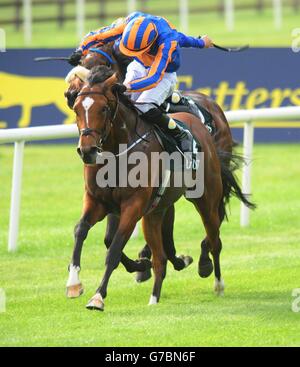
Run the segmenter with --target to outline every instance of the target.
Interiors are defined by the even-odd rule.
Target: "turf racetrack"
[[[300,252],[299,145],[280,145],[264,146],[256,145],[254,152],[253,180],[254,198],[259,207],[251,218],[251,228],[245,229],[239,228],[239,202],[232,200],[230,222],[224,224],[222,230],[223,250],[221,258],[221,266],[226,288],[224,297],[218,298],[213,294],[213,276],[207,279],[200,279],[197,272],[200,243],[204,233],[200,219],[190,204],[181,199],[176,208],[176,228],[175,235],[178,252],[192,255],[195,261],[189,268],[181,272],[176,272],[169,266],[162,292],[161,303],[155,306],[147,306],[152,286],[152,281],[142,284],[136,284],[132,275],[128,274],[121,265],[113,274],[108,290],[105,313],[86,311],[85,305],[98,286],[103,272],[105,251],[103,243],[104,224],[99,224],[91,231],[83,249],[81,278],[86,291],[79,299],[71,300],[65,298],[65,285],[67,278],[67,269],[73,246],[72,234],[73,228],[80,215],[83,188],[82,165],[73,146],[26,146],[25,151],[21,228],[18,253],[7,254],[7,233],[12,161],[12,148],[0,147],[0,288],[5,289],[7,300],[6,313],[0,313],[0,346],[11,346],[199,346],[204,345],[241,346],[300,345],[300,313],[292,312],[292,290],[300,287]],[[126,253],[134,258],[143,243],[142,233],[137,240],[131,240],[125,249]]]

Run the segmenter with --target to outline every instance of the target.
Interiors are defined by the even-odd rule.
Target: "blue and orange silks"
[[[179,32],[164,18],[139,12],[134,12],[126,18],[116,21],[110,26],[102,28],[94,32],[90,32],[84,39],[79,48],[86,54],[89,48],[100,43],[106,43],[118,40],[120,41],[120,51],[129,55],[139,62],[149,70],[146,77],[132,81],[129,86],[129,92],[139,92],[154,88],[161,80],[165,72],[176,72],[180,66],[180,47],[187,47],[204,48],[205,44],[202,39],[187,36]]]

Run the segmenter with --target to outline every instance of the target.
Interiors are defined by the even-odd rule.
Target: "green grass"
[[[232,200],[230,221],[222,226],[223,250],[221,260],[222,271],[226,284],[225,297],[217,298],[212,291],[213,277],[200,280],[197,270],[200,242],[204,235],[203,227],[198,216],[190,204],[183,200],[177,204],[175,238],[178,252],[192,255],[195,261],[189,268],[181,272],[175,272],[170,265],[163,288],[161,302],[155,306],[147,306],[153,282],[137,285],[132,277],[120,266],[111,277],[105,313],[92,312],[85,309],[85,305],[96,289],[103,273],[105,252],[103,242],[104,223],[98,225],[91,231],[83,250],[81,278],[85,287],[85,294],[76,300],[65,299],[65,284],[67,277],[67,267],[72,251],[72,229],[80,215],[81,199],[83,190],[82,165],[75,152],[75,146],[26,146],[22,199],[22,211],[19,244],[19,250],[15,253],[7,253],[7,234],[11,177],[12,148],[0,146],[0,287],[5,290],[7,298],[7,313],[0,313],[0,346],[118,346],[217,346],[300,346],[300,313],[293,313],[291,309],[293,288],[300,288],[300,234],[299,165],[300,145],[256,145],[254,150],[253,177],[254,199],[259,207],[251,216],[251,227],[242,230],[239,225],[239,202]],[[135,257],[143,242],[142,233],[137,240],[131,240],[125,249],[128,255]]]
[[[205,2],[197,0],[190,0],[189,34],[196,36],[200,34],[208,34],[218,43],[228,45],[239,45],[248,43],[252,46],[290,46],[292,29],[300,27],[299,16],[300,12],[295,11],[291,6],[284,6],[283,17],[283,25],[281,30],[275,30],[274,26],[273,13],[272,8],[268,8],[261,12],[254,10],[240,10],[235,12],[235,29],[232,33],[226,30],[224,19],[220,13],[199,13],[192,10],[205,5],[212,5],[220,1],[214,0]],[[76,26],[74,21],[69,21],[65,23],[64,27],[60,29],[56,23],[35,23],[33,26],[33,34],[32,47],[76,47],[78,43],[76,32]],[[85,27],[86,32],[111,23],[116,17],[112,15],[116,13],[127,15],[126,1],[108,1],[106,6],[108,17],[106,21],[87,20]],[[162,15],[166,17],[179,28],[180,22],[178,16],[169,14],[170,10],[174,10],[178,8],[178,2],[169,2],[158,0],[148,2],[147,12]],[[7,38],[7,47],[24,47],[24,37],[22,27],[17,32],[13,26],[4,26]],[[58,7],[54,4],[51,6],[42,6],[34,7],[33,12],[33,17],[38,17],[47,15],[55,17],[58,13]],[[13,9],[7,8],[1,9],[0,24],[1,28],[1,19],[7,19],[14,16]],[[86,14],[99,14],[99,4],[88,4],[86,8]],[[75,15],[75,5],[67,5],[65,13],[68,15]],[[239,0],[235,3],[256,3],[252,0]]]

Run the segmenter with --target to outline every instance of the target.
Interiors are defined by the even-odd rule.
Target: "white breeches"
[[[157,107],[151,103],[155,103],[157,105],[161,105],[173,92],[175,88],[177,82],[177,78],[176,72],[171,73],[165,73],[161,81],[153,88],[142,92],[130,93],[128,94],[133,101],[138,102],[147,103],[142,105],[137,104],[137,108],[144,113],[155,107]],[[143,78],[148,75],[148,70],[144,66],[138,62],[134,60],[128,65],[125,79],[124,84],[127,85],[132,81],[136,79]]]

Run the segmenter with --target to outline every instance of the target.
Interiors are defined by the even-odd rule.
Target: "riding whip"
[[[43,61],[59,60],[62,61],[69,61],[69,57],[36,57],[35,59],[34,57],[34,61],[38,62]]]

